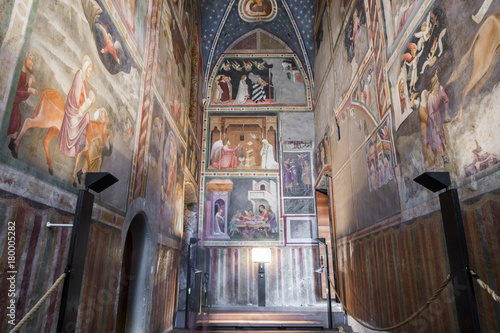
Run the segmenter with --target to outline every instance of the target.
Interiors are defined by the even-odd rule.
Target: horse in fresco
[[[469,49],[462,58],[458,66],[452,74],[447,83],[447,85],[453,82],[462,75],[469,62],[470,56],[472,53],[473,65],[472,73],[468,83],[462,93],[461,105],[457,116],[457,120],[461,120],[461,116],[467,95],[472,88],[474,88],[473,96],[476,97],[480,89],[489,79],[493,72],[500,55],[500,11],[489,16],[484,22],[477,33]]]
[[[51,141],[60,131],[64,116],[64,111],[65,103],[59,92],[51,88],[43,89],[37,104],[31,117],[26,119],[18,136],[14,142],[14,149],[12,149],[13,156],[17,157],[18,148],[23,137],[28,130],[32,128],[47,128],[49,129],[42,142],[46,156],[49,174],[53,176],[53,169],[50,156],[49,145]],[[94,141],[99,135],[106,147],[110,150],[110,135],[108,129],[108,118],[106,113],[105,122],[90,121],[86,136],[87,145],[76,157],[76,161],[73,176],[73,186],[76,186],[76,179],[78,166],[82,153],[86,152],[86,158],[89,159],[88,153],[89,143]]]

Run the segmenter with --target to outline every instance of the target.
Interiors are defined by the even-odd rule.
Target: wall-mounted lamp
[[[265,265],[263,264],[271,262],[271,248],[252,248],[252,262],[258,263],[258,306],[266,307],[265,306]]]

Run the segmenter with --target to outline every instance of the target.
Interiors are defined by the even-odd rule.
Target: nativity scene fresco
[[[279,211],[278,184],[277,178],[220,178],[206,177],[206,196],[204,236],[206,240],[237,241],[280,241]]]
[[[214,115],[210,117],[210,149],[207,155],[208,166],[208,170],[270,170],[277,171],[279,167],[278,160],[278,155],[276,150],[277,144],[277,116],[250,116],[246,117],[238,116],[218,116]]]
[[[4,118],[3,132],[5,136],[5,144],[2,154],[10,156],[9,163],[19,166],[23,165],[43,179],[61,186],[80,187],[87,172],[111,171],[121,181],[114,186],[114,190],[126,192],[131,169],[133,125],[138,104],[140,72],[127,50],[127,46],[110,19],[108,13],[96,2],[91,6],[77,7],[81,12],[76,15],[64,10],[65,6],[53,7],[50,1],[40,1],[35,19],[27,53],[19,60],[23,65],[13,85],[16,93]],[[54,24],[47,25],[47,20],[54,17],[64,21],[78,16],[78,25],[82,28],[66,32],[64,42],[58,39],[60,32],[54,30]],[[109,195],[106,191],[101,194],[101,199],[118,208],[126,209],[126,197]],[[88,15],[92,17],[92,21],[87,20]],[[80,43],[85,39],[89,43]],[[64,3],[71,7],[71,2]]]
[[[293,57],[282,58],[252,57],[244,58],[246,57],[237,58],[225,57],[220,63],[214,79],[211,90],[211,106],[253,106],[292,105],[306,105],[307,100],[306,91],[306,86],[304,82],[303,74]]]

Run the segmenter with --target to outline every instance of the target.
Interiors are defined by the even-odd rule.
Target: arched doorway
[[[148,283],[149,271],[149,265],[151,257],[151,237],[148,224],[144,215],[138,214],[133,218],[127,231],[125,243],[123,250],[120,285],[118,310],[117,319],[117,332],[123,333],[130,332],[141,332],[145,331],[145,324],[147,304],[145,303]]]

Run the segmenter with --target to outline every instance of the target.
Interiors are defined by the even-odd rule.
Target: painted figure
[[[35,80],[34,75],[30,74],[33,70],[33,61],[31,57],[27,56],[24,61],[21,73],[19,79],[17,88],[11,112],[7,133],[7,135],[12,135],[11,139],[9,143],[9,148],[13,154],[14,158],[17,158],[17,152],[14,151],[14,140],[17,138],[18,132],[21,126],[21,120],[20,103],[28,99],[31,94],[37,95],[39,94],[38,90],[34,88]]]
[[[81,183],[81,176],[87,172],[100,172],[101,169],[103,150],[106,147],[109,156],[111,149],[111,136],[108,129],[109,119],[108,114],[105,108],[101,108],[94,111],[93,120],[90,121],[87,133],[87,145],[83,151],[78,154],[75,166],[75,172],[73,176],[73,186],[76,187],[75,174],[78,179],[78,182]],[[82,169],[76,172],[80,157],[82,153],[85,153],[84,161]]]
[[[294,173],[296,173],[295,167],[294,166],[290,158],[287,158],[284,165],[285,171],[284,169],[285,175],[285,181],[284,179],[285,187],[285,195],[290,195],[294,193],[294,180],[293,182],[294,177]]]
[[[422,54],[424,50],[423,49],[417,54],[417,45],[414,43],[408,43],[408,48],[410,52],[403,55],[404,64],[409,67],[408,76],[410,91],[413,92],[415,91],[415,85],[418,80],[418,72],[417,67],[419,59]]]
[[[239,149],[241,145],[240,144],[235,148],[231,148],[229,139],[225,139],[222,141],[220,140],[215,143],[212,148],[212,162],[211,167],[218,169],[230,169],[238,167],[238,159],[236,155],[235,156],[235,151]]]
[[[228,230],[230,238],[231,237],[235,234],[233,233],[237,233],[241,234],[236,224],[242,220],[242,215],[239,210],[237,212],[232,218],[229,223]]]
[[[251,98],[255,103],[264,102],[265,102],[266,98],[266,95],[265,88],[268,84],[259,76],[258,76],[255,82],[252,83],[252,94]]]
[[[215,103],[220,104],[226,104],[230,102],[232,97],[232,86],[230,82],[231,78],[227,76],[223,75],[218,75],[215,81],[214,94],[214,99]]]
[[[269,143],[267,139],[263,139],[262,142],[262,148],[260,152],[262,158],[261,163],[261,167],[265,169],[277,169],[279,166],[277,162],[275,161],[274,156],[273,146]]]
[[[161,140],[163,131],[163,125],[162,121],[159,117],[155,117],[153,121],[151,137],[150,150],[150,163],[152,168],[156,168],[158,165],[160,157],[160,153],[162,144]]]
[[[268,215],[269,231],[270,232],[277,233],[277,223],[276,216],[272,210],[271,208],[268,210],[267,211]]]
[[[172,193],[173,193],[172,189],[174,188],[176,169],[176,147],[173,135],[170,135],[164,147],[163,158],[164,162],[162,172],[162,187],[161,191],[162,197],[163,202],[166,202],[168,198],[170,198]]]
[[[118,64],[120,64],[120,60],[118,56],[117,51],[122,51],[122,48],[120,42],[118,41],[113,42],[113,40],[111,34],[107,32],[107,30],[106,26],[102,23],[98,24],[96,24],[96,26],[101,33],[102,33],[105,45],[106,46],[99,51],[104,54],[109,53],[113,55],[115,60]]]
[[[243,75],[241,78],[239,85],[237,94],[236,98],[233,103],[236,104],[245,104],[247,100],[249,97],[249,88],[247,83],[246,82],[247,76]]]
[[[305,186],[307,191],[309,192],[312,186],[311,173],[311,167],[308,160],[307,159],[303,161],[302,171],[303,173],[302,180]]]
[[[449,98],[443,86],[440,85],[438,78],[438,74],[437,70],[431,81],[431,89],[428,97],[427,104],[428,119],[427,122],[427,143],[434,156],[434,158],[445,153],[446,147],[446,141],[440,107],[442,103],[445,110],[445,116],[447,121],[451,120],[449,113]]]
[[[223,210],[219,208],[215,216],[215,234],[223,234],[223,231],[221,227],[223,227],[224,223],[224,221]]]
[[[87,92],[87,80],[90,76],[93,68],[91,59],[88,55],[84,55],[82,62],[82,69],[76,72],[71,88],[68,94],[64,109],[64,116],[58,139],[59,149],[65,156],[73,157],[82,151],[86,145],[86,135],[90,119],[88,111],[95,101],[95,95],[93,91]]]
[[[474,38],[469,49],[462,58],[459,64],[450,77],[446,85],[448,85],[459,78],[462,78],[470,59],[472,58],[473,64],[472,74],[468,83],[462,92],[462,96],[460,108],[458,112],[457,119],[460,121],[466,98],[471,89],[474,88],[473,97],[475,98],[481,88],[489,79],[493,73],[497,62],[500,56],[500,52],[498,52],[500,45],[500,11],[491,15],[486,19]]]

